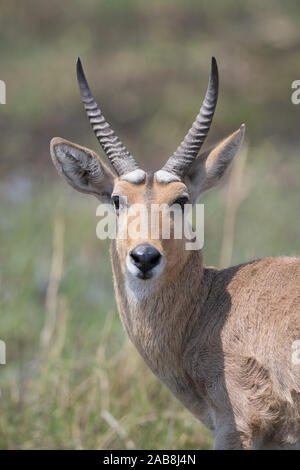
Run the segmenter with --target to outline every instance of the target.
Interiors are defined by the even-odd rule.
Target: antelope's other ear
[[[199,155],[199,156],[191,166],[186,175],[184,181],[190,191],[193,203],[196,202],[200,194],[219,183],[237,154],[242,145],[245,131],[245,125],[243,124],[239,129],[225,139],[210,151]]]
[[[81,192],[95,195],[101,202],[110,202],[110,200],[113,189],[115,177],[111,170],[102,163],[99,156],[91,150],[73,143],[61,138],[56,137],[51,140],[50,149],[52,160],[59,174],[74,188]]]

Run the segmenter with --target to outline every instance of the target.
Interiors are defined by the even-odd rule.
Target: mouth
[[[149,272],[147,272],[145,273],[140,270],[139,269],[136,275],[137,278],[144,280],[151,279],[153,276],[152,270]]]

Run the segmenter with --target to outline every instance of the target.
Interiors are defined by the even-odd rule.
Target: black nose
[[[161,255],[159,251],[150,245],[146,244],[141,244],[134,248],[130,253],[131,258],[136,267],[145,275],[149,271],[157,265],[160,261]]]

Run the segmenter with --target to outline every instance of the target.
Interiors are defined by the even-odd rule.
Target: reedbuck
[[[171,238],[163,238],[161,228],[165,212],[158,220],[159,236],[119,237],[120,229],[130,218],[122,218],[123,211],[138,203],[147,208],[154,204],[179,207],[184,212],[186,203],[195,204],[200,194],[214,186],[220,181],[241,147],[245,129],[244,124],[209,152],[198,154],[210,128],[218,97],[218,71],[216,62],[213,57],[207,92],[198,116],[183,141],[161,169],[155,173],[143,171],[108,124],[91,93],[79,59],[77,65],[77,76],[82,100],[91,125],[103,150],[111,163],[112,171],[94,151],[60,138],[51,140],[51,156],[56,169],[76,190],[96,196],[100,201],[114,205],[118,224],[116,235],[111,244],[111,255],[116,299],[121,319],[130,339],[151,370],[192,414],[209,428],[214,436],[215,449],[300,448],[300,353],[295,349],[300,339],[300,259],[284,257],[262,259],[221,270],[203,265],[201,249],[187,251],[185,235],[180,240],[172,235],[176,226],[171,224]]]

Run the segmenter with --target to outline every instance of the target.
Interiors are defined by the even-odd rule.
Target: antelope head
[[[201,193],[216,185],[222,178],[238,151],[243,141],[245,126],[243,125],[210,151],[198,154],[210,128],[218,99],[218,70],[216,61],[213,57],[207,91],[199,113],[190,129],[177,149],[160,170],[152,173],[140,169],[136,161],[117,136],[104,117],[91,92],[79,58],[77,62],[77,77],[81,96],[89,121],[98,140],[111,165],[111,170],[94,151],[58,137],[52,139],[50,147],[53,162],[60,175],[72,186],[79,191],[96,196],[102,202],[112,204],[119,220],[116,238],[113,243],[119,260],[120,269],[124,275],[144,285],[152,279],[170,279],[182,268],[189,254],[185,247],[184,235],[181,240],[174,237],[174,218],[169,239],[162,236],[162,224],[168,209],[163,210],[157,220],[159,237],[151,237],[152,229],[138,237],[119,237],[120,229],[124,232],[124,225],[135,220],[136,212],[130,213],[130,208],[137,205],[148,208],[152,205],[168,208],[175,206],[182,211],[186,203],[194,204]],[[128,217],[122,217],[125,208],[128,212]]]

